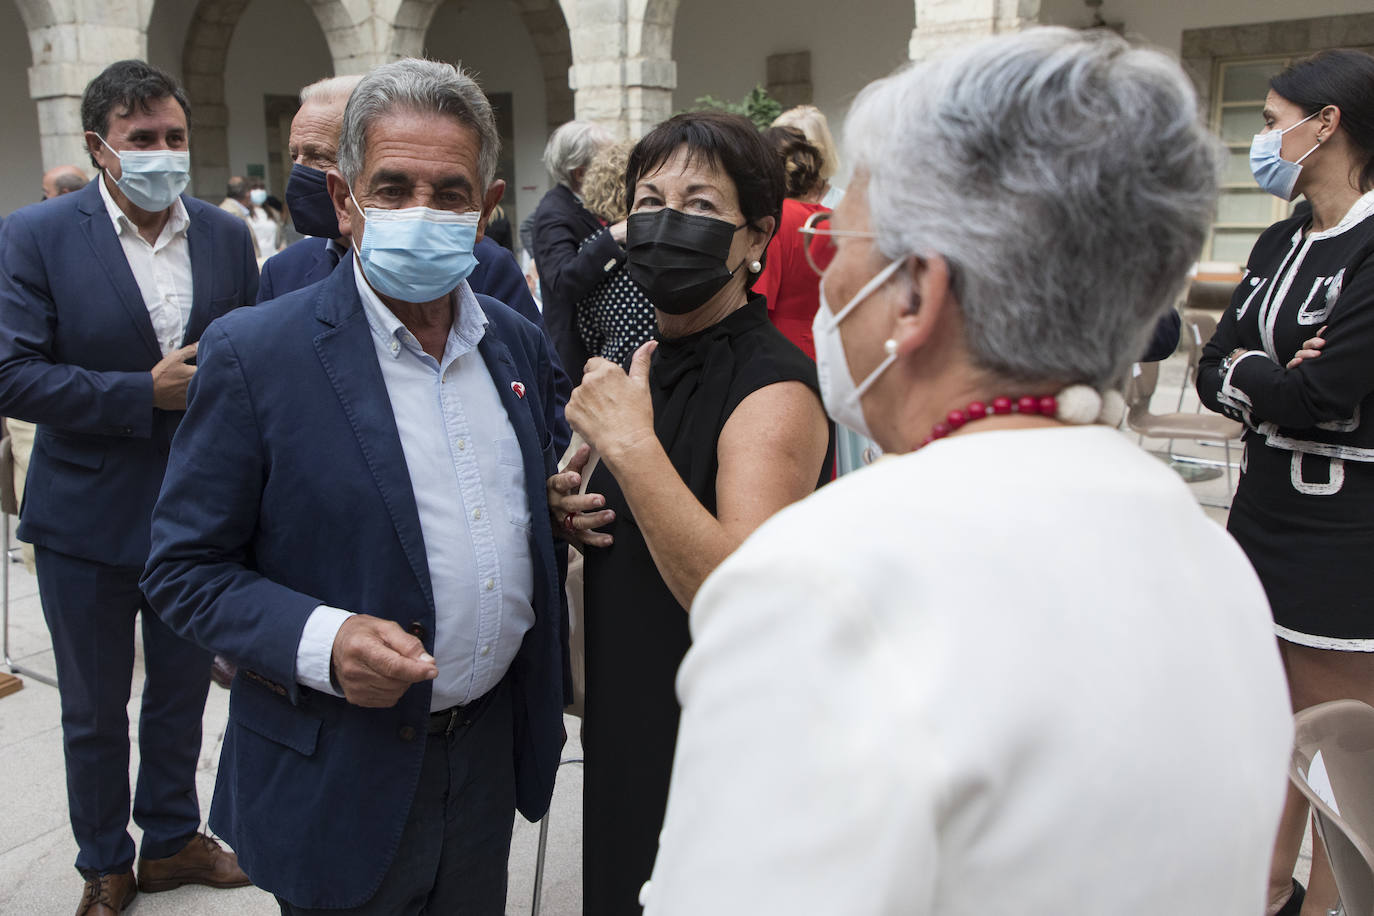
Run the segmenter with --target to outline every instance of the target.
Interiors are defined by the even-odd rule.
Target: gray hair
[[[343,105],[363,78],[362,74],[351,74],[322,79],[306,86],[300,90],[299,99],[302,106],[310,104],[329,105]]]
[[[939,253],[951,263],[973,365],[1012,382],[1084,382],[1101,390],[1114,384],[1142,353],[1153,323],[1175,299],[1208,231],[1214,210],[1221,159],[1220,145],[1200,124],[1194,90],[1178,66],[1160,52],[1130,46],[1116,35],[1040,28],[978,42],[881,80],[862,90],[846,122],[846,149],[869,178],[867,196],[878,247],[893,260]]]
[[[546,145],[543,155],[543,162],[549,173],[557,183],[572,188],[572,171],[588,166],[601,148],[613,142],[616,138],[608,129],[594,122],[575,120],[563,124],[553,132]]]
[[[490,104],[481,89],[468,73],[448,63],[410,58],[379,66],[364,77],[353,91],[345,108],[338,152],[338,165],[345,179],[351,186],[361,173],[365,159],[368,130],[378,118],[397,110],[452,117],[477,132],[480,144],[478,165],[482,191],[495,180],[500,142]]]

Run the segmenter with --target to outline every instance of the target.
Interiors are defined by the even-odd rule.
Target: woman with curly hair
[[[588,357],[601,357],[627,368],[636,348],[652,338],[657,328],[653,306],[644,292],[630,277],[622,261],[577,304],[576,327]],[[584,207],[607,225],[617,224],[626,219],[627,209],[625,180],[626,169],[633,143],[626,141],[604,147],[587,167],[582,186]],[[600,235],[599,230],[582,243],[590,243]]]

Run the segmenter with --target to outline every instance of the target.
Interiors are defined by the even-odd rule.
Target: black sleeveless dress
[[[604,530],[615,538],[611,548],[587,550],[584,569],[586,700],[582,737],[585,760],[584,793],[584,913],[600,916],[637,916],[639,887],[650,877],[664,816],[680,711],[674,688],[676,672],[690,644],[688,616],[660,575],[615,478],[601,465],[592,475],[587,491],[603,494],[617,521]],[[688,337],[659,341],[649,376],[657,435],[677,472],[706,509],[716,515],[717,441],[734,408],[754,391],[781,381],[801,381],[819,393],[814,363],[770,323],[764,298],[758,296],[714,326]],[[817,475],[818,484],[829,477],[830,453]]]

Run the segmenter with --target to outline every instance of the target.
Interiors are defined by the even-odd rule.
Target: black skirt
[[[1246,435],[1243,469],[1227,526],[1254,566],[1269,599],[1277,635],[1290,642],[1322,649],[1346,651],[1374,651],[1374,599],[1367,574],[1374,561],[1374,465],[1273,448],[1254,432]]]

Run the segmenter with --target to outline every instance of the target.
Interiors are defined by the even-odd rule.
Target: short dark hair
[[[763,138],[774,150],[783,164],[786,184],[786,197],[800,199],[810,196],[821,187],[824,158],[819,149],[808,141],[804,133],[795,127],[785,126],[774,126],[763,131]]]
[[[141,60],[131,59],[112,63],[88,84],[82,97],[81,114],[83,131],[92,131],[103,137],[107,137],[111,113],[126,117],[138,109],[148,112],[153,102],[169,97],[174,98],[185,112],[189,128],[191,117],[189,102],[183,90],[168,73]],[[92,165],[99,167],[92,156]]]
[[[1365,192],[1374,187],[1374,56],[1364,52],[1348,49],[1329,49],[1294,63],[1270,80],[1270,88],[1281,97],[1296,105],[1311,116],[1329,105],[1339,108],[1341,113],[1340,125],[1363,158],[1360,173],[1360,189]]]
[[[700,111],[679,114],[655,127],[637,143],[630,155],[626,176],[626,210],[632,210],[635,188],[639,179],[662,165],[680,149],[685,148],[690,161],[698,157],[727,174],[734,183],[744,219],[754,228],[765,217],[773,217],[776,226],[780,218],[785,185],[781,161],[765,142],[752,122],[743,116],[716,111]]]

